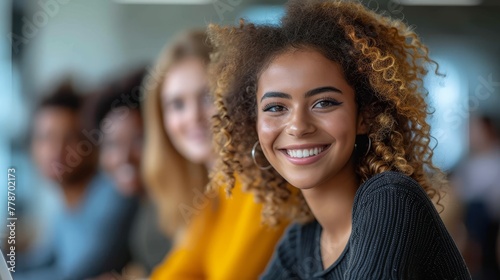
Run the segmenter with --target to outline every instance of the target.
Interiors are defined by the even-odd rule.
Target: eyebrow
[[[292,99],[291,95],[281,92],[276,92],[272,91],[274,92],[266,92],[262,97],[260,101],[261,102],[266,98],[278,97],[279,98]]]
[[[306,98],[325,92],[336,92],[342,94],[343,94],[343,92],[337,88],[330,86],[324,86],[326,87],[322,87],[316,88],[306,92],[305,95]],[[266,98],[278,97],[279,98],[292,99],[291,95],[286,93],[273,91],[271,92],[266,92],[262,97],[260,101],[261,102]]]

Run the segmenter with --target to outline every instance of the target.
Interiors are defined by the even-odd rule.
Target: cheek
[[[261,147],[266,157],[272,153],[273,147],[275,141],[279,135],[281,130],[281,126],[277,120],[263,117],[258,118],[257,125],[257,132]]]
[[[47,156],[48,155],[47,150],[42,143],[39,142],[41,141],[34,141],[32,144],[32,151],[33,157],[36,163],[39,164],[43,163],[43,161]]]
[[[171,112],[170,113],[166,113],[164,116],[164,123],[165,129],[167,133],[170,137],[179,137],[182,133],[182,128],[186,125],[183,125],[183,119],[181,113]]]
[[[108,171],[112,171],[119,163],[121,155],[126,153],[127,152],[115,146],[109,146],[107,147],[106,147],[101,150],[99,159],[101,164],[104,169]]]
[[[75,139],[65,144],[63,149],[66,154],[68,153],[68,150],[76,151],[78,153],[79,150],[82,149],[81,146],[83,147],[86,144],[82,143],[86,140],[82,139]],[[87,151],[87,148],[82,148],[86,151]]]
[[[105,150],[101,152],[100,157],[100,163],[104,170],[108,172],[112,171],[114,166],[117,164],[114,164],[114,157],[113,153]]]
[[[346,111],[339,111],[334,115],[330,118],[320,119],[321,127],[337,141],[346,145],[354,144],[356,133],[356,119],[355,115],[352,111],[348,110]]]
[[[205,115],[206,119],[206,120],[210,121],[212,118],[217,112],[217,111],[214,105],[212,104],[211,104],[204,107],[204,111],[203,114]]]
[[[328,121],[321,121],[323,122],[321,126],[332,135],[336,136],[336,138],[340,137],[344,138],[345,137],[352,132],[352,133],[356,133],[354,127],[355,123],[347,119],[338,119],[338,120],[334,122]]]
[[[38,144],[36,149],[40,159],[43,160],[54,160],[54,159],[58,160],[61,156],[65,156],[67,149],[62,150],[60,145],[46,141],[42,141]]]

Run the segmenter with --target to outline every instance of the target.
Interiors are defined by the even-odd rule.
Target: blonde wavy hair
[[[429,58],[427,49],[416,34],[401,21],[391,19],[369,10],[359,3],[348,1],[291,1],[279,26],[246,24],[242,19],[239,26],[226,26],[210,25],[208,33],[215,48],[210,69],[212,87],[218,112],[214,125],[215,146],[220,158],[211,177],[210,187],[226,186],[228,193],[233,188],[236,176],[241,180],[244,189],[255,193],[257,199],[264,204],[263,217],[265,222],[275,224],[284,219],[292,219],[305,222],[314,218],[300,192],[291,186],[274,170],[261,170],[253,164],[250,151],[258,139],[256,129],[256,92],[259,75],[276,56],[291,49],[312,48],[342,67],[346,79],[356,92],[356,102],[368,125],[368,137],[373,141],[367,156],[357,157],[355,171],[362,183],[376,174],[390,170],[399,171],[415,179],[423,188],[430,198],[439,202],[441,185],[446,183],[445,174],[432,163],[433,148],[431,144],[430,127],[426,120],[429,110],[424,98],[428,93],[423,87],[423,77],[428,73],[427,66],[434,66],[438,75],[437,63]]]
[[[208,173],[206,167],[202,164],[197,164],[189,161],[177,151],[166,134],[163,122],[163,111],[161,99],[161,92],[167,72],[175,65],[189,58],[198,58],[208,65],[209,55],[212,50],[211,46],[204,31],[193,30],[180,35],[164,48],[159,57],[155,66],[146,76],[143,86],[143,93],[144,99],[143,106],[145,129],[145,147],[142,170],[144,180],[149,194],[155,203],[158,209],[159,224],[165,233],[170,236],[176,236],[185,226],[188,221],[182,216],[180,206],[192,206],[194,196],[196,191],[204,192],[208,179]]]

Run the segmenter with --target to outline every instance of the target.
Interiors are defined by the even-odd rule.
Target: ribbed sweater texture
[[[289,279],[410,279],[440,280],[447,279],[472,279],[461,255],[439,216],[434,206],[421,186],[411,178],[401,173],[389,171],[375,175],[360,186],[355,196],[352,215],[352,230],[348,243],[338,259],[329,268],[323,269],[321,258],[320,236],[322,228],[316,221],[303,225],[296,224],[291,226],[280,242],[266,271],[261,279],[266,280]]]

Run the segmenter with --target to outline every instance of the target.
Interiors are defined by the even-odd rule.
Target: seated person
[[[119,192],[128,197],[137,197],[140,201],[139,210],[134,220],[129,241],[132,256],[132,260],[123,273],[123,277],[143,277],[149,274],[154,267],[160,263],[171,247],[171,242],[160,230],[157,221],[156,209],[147,195],[140,174],[141,162],[143,147],[143,120],[140,103],[137,94],[146,70],[141,70],[126,75],[113,82],[102,92],[96,96],[97,103],[95,117],[94,126],[101,127],[107,124],[113,128],[105,133],[94,130],[96,135],[102,142],[100,150],[100,163],[103,169],[113,180]]]
[[[56,217],[49,241],[19,256],[14,279],[19,280],[37,279],[35,280],[83,279],[97,275],[107,271],[119,271],[128,260],[127,237],[131,224],[131,219],[137,208],[137,199],[123,197],[113,186],[112,181],[97,170],[97,147],[84,137],[85,131],[81,119],[81,109],[84,101],[68,85],[63,85],[53,94],[47,97],[40,103],[35,112],[31,146],[34,160],[42,175],[57,184],[61,191],[64,205]]]

